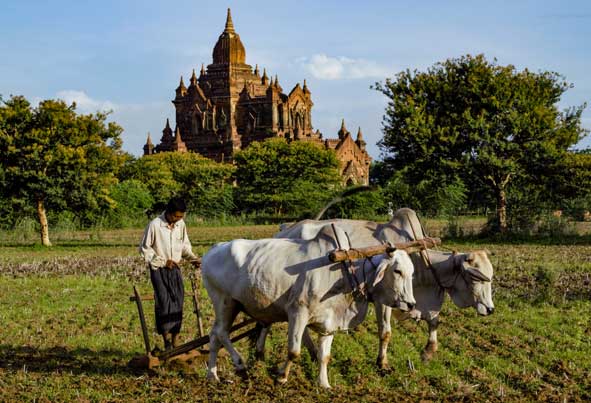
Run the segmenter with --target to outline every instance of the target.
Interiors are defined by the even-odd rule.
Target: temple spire
[[[193,69],[191,78],[190,80],[190,84],[192,85],[196,85],[197,81],[196,72],[195,74],[195,69]]]
[[[173,134],[169,123],[169,119],[167,117],[165,127],[162,132],[163,134],[161,139],[161,143],[169,144],[172,139]]]
[[[147,140],[145,145],[143,146],[144,154],[145,155],[152,155],[154,152],[154,146],[151,139],[150,133],[148,132]]]
[[[261,81],[262,85],[268,85],[269,83],[269,79],[266,72],[266,68],[264,68],[263,73],[262,79]]]
[[[254,72],[254,74],[258,77],[260,73],[259,71],[258,64],[256,64]]]
[[[228,8],[227,13],[227,18],[224,32],[230,33],[234,33],[235,32],[231,15],[231,11],[230,8]]]
[[[186,152],[188,151],[186,145],[182,140],[180,130],[178,126],[178,124],[175,130],[175,134],[174,141],[173,150],[179,152]]]
[[[306,79],[304,79],[303,84],[303,90],[305,93],[309,93],[309,90],[307,86]]]
[[[176,89],[176,93],[177,97],[181,97],[185,95],[187,90],[184,83],[183,78],[183,77],[181,74],[179,86]]]
[[[342,139],[346,137],[349,133],[346,128],[344,119],[343,117],[340,130],[338,132],[339,139]]]
[[[200,74],[200,76],[204,76],[205,74],[204,64],[202,63]]]
[[[361,127],[358,128],[357,139],[358,141],[363,140],[363,137]]]

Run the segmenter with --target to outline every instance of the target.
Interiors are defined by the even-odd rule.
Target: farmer
[[[157,332],[163,336],[165,349],[169,349],[178,345],[178,335],[180,331],[182,322],[182,313],[184,297],[184,289],[181,271],[178,265],[181,258],[187,259],[197,268],[201,261],[192,251],[185,224],[183,220],[186,210],[185,201],[179,198],[172,198],[168,203],[164,212],[147,225],[139,247],[140,254],[149,266],[150,276],[155,296],[155,312]]]

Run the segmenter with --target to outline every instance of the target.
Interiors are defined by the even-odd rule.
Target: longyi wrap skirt
[[[155,269],[150,268],[150,277],[154,290],[156,327],[158,334],[169,333],[180,333],[182,322],[182,316],[184,297],[184,286],[181,271],[177,266],[172,269],[164,268]]]

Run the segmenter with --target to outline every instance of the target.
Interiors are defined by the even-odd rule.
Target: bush
[[[571,218],[576,221],[584,221],[585,217],[585,213],[591,211],[591,193],[585,197],[581,197],[569,200],[564,201],[563,214]]]
[[[336,203],[328,209],[323,218],[336,218],[359,219],[367,219],[372,220],[377,219],[381,220],[387,212],[387,207],[382,189],[370,191],[365,191],[345,197],[340,201]]]
[[[144,212],[154,204],[154,200],[146,184],[134,179],[130,179],[119,183],[111,187],[111,197],[115,206],[107,215],[103,220],[99,220],[95,224],[102,226],[117,228],[122,228],[131,226],[135,226],[138,221],[145,221],[146,217]]]
[[[203,157],[195,153],[164,152],[140,158],[127,164],[123,170],[121,178],[125,180],[134,179],[139,181],[147,187],[154,200],[154,204],[165,205],[173,195],[186,199],[190,213],[207,216],[231,212],[234,206],[232,196],[231,176],[235,169],[232,165],[219,163]]]
[[[338,172],[338,160],[334,151],[325,149],[317,144],[309,142],[289,142],[280,138],[272,138],[262,142],[255,142],[235,155],[236,170],[235,175],[237,186],[234,193],[237,207],[240,211],[265,213],[273,216],[288,215],[300,216],[320,209],[340,188],[341,179]]]
[[[448,217],[454,216],[459,214],[466,209],[467,196],[468,192],[466,186],[462,180],[456,177],[452,179],[437,177],[427,177],[415,185],[410,184],[404,170],[395,173],[385,184],[382,192],[386,204],[391,202],[394,209],[402,207],[408,207],[422,212],[427,216],[433,217],[437,216]]]

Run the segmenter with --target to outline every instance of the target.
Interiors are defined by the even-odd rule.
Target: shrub
[[[120,228],[132,226],[139,220],[145,220],[145,211],[153,205],[154,200],[146,184],[134,179],[130,179],[119,183],[111,187],[111,197],[114,202],[114,209],[109,212],[105,218],[100,224],[109,227]],[[99,222],[94,223],[99,225]]]

